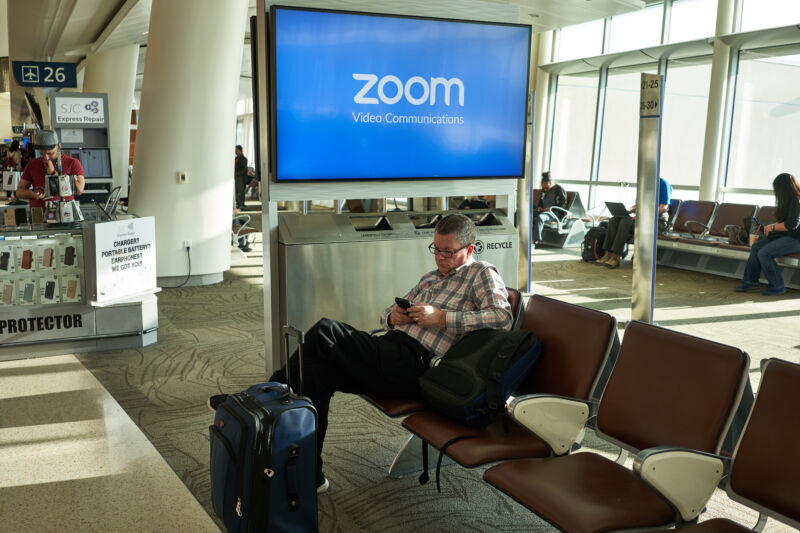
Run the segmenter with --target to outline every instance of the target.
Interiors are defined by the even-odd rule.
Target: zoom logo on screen
[[[456,77],[448,79],[441,77],[431,77],[429,81],[420,76],[413,76],[404,83],[395,75],[386,75],[379,79],[377,75],[365,73],[353,73],[352,77],[356,80],[366,82],[353,98],[354,102],[360,104],[379,104],[379,101],[388,104],[396,104],[404,97],[411,105],[421,105],[427,102],[432,106],[436,104],[437,88],[442,87],[444,105],[449,106],[451,102],[451,95],[455,87],[457,91],[458,105],[463,107],[465,89],[462,80]],[[377,83],[377,97],[369,95],[371,91]],[[389,90],[390,95],[386,94],[386,85],[394,85]],[[418,93],[415,97],[413,93]]]

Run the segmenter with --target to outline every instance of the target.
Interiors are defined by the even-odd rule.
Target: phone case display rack
[[[158,323],[157,299],[154,294],[112,305],[99,306],[91,302],[92,287],[96,286],[94,258],[91,253],[94,243],[85,240],[93,238],[92,223],[4,225],[0,219],[0,361],[38,356],[142,347],[156,342]]]
[[[81,229],[77,226],[69,228],[51,228],[47,227],[38,230],[16,227],[4,230],[0,244],[0,308],[19,306],[52,305],[62,303],[84,303],[83,288],[84,273],[83,240]]]

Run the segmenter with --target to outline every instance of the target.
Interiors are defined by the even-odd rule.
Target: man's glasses
[[[428,248],[431,254],[439,254],[442,258],[448,259],[458,252],[468,247],[469,244],[460,248],[456,250],[442,250],[436,247],[434,243],[431,243]]]

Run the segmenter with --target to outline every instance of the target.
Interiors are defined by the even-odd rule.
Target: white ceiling
[[[9,25],[9,55],[10,59],[68,61],[80,63],[90,50],[100,51],[122,45],[137,44],[141,45],[137,84],[140,90],[146,54],[147,35],[152,0],[0,0],[0,9],[4,2],[8,2],[8,20],[32,20],[31,24]],[[461,19],[530,24],[535,33],[640,9],[646,5],[646,0],[436,0],[407,0],[401,3],[394,0],[281,0],[273,3],[285,5]],[[248,32],[244,37],[244,52],[242,61],[240,91],[242,98],[249,94],[251,70]],[[250,0],[249,16],[256,15],[256,0]]]

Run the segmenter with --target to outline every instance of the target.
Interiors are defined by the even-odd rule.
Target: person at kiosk
[[[328,425],[329,403],[336,391],[418,398],[420,394],[418,378],[456,342],[468,332],[480,329],[511,329],[512,315],[504,282],[494,266],[484,261],[477,261],[473,256],[477,233],[474,223],[464,214],[451,214],[438,221],[429,250],[434,256],[437,269],[423,275],[415,287],[384,310],[380,319],[385,335],[373,335],[336,320],[323,318],[306,332],[304,354],[304,394],[311,399],[318,412],[317,450],[319,454],[317,480],[318,493],[327,490],[329,484],[322,471],[321,452]],[[208,404],[213,411],[225,400],[226,394],[209,397]],[[270,381],[286,382],[285,367],[272,374]],[[298,376],[297,353],[290,360],[293,376]]]
[[[83,193],[85,183],[84,176],[84,171],[79,160],[60,153],[60,145],[57,134],[51,130],[42,130],[35,135],[35,144],[40,156],[29,161],[22,173],[16,192],[18,198],[29,201],[31,208],[38,207],[45,208],[45,181],[47,176],[56,176],[67,175],[76,176],[74,196],[78,196]]]

